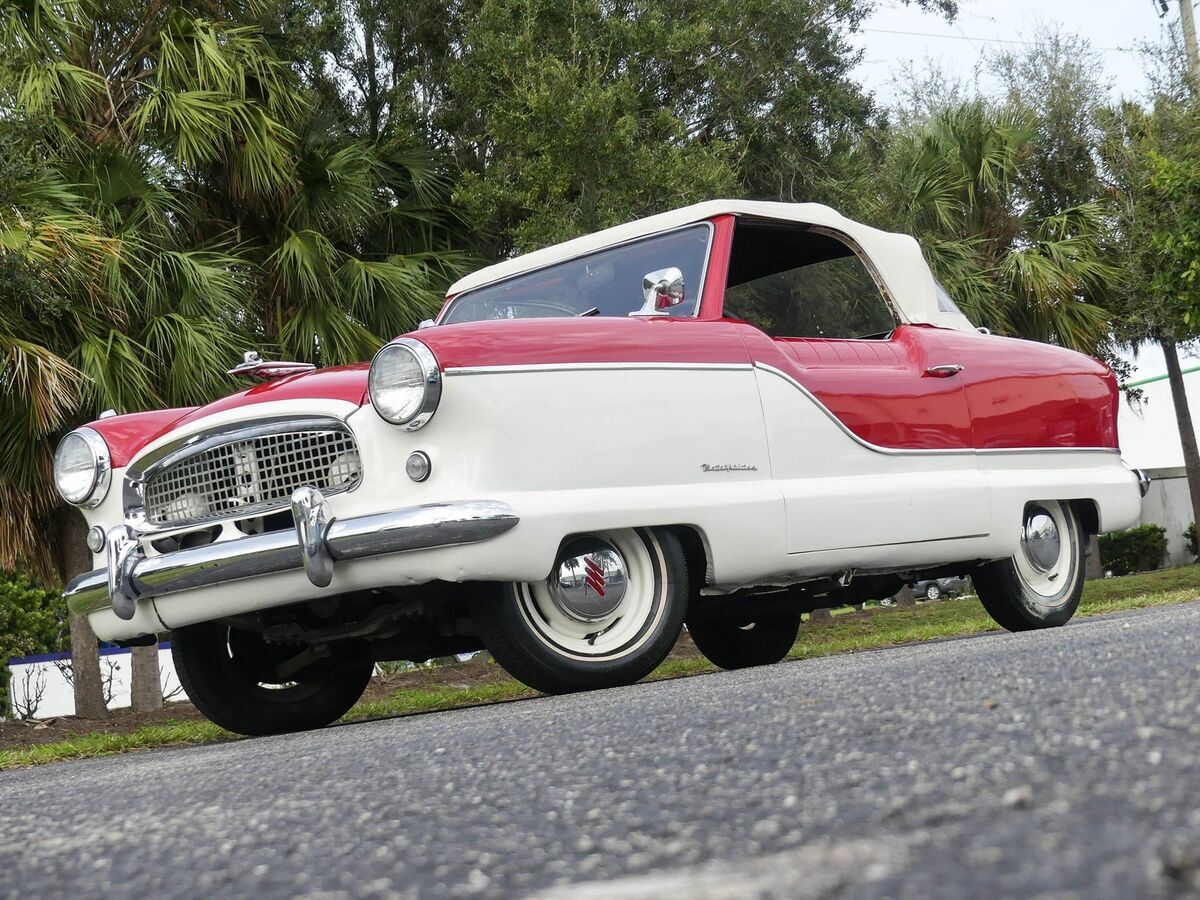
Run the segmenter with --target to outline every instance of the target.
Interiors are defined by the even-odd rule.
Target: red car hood
[[[366,400],[368,362],[329,368],[258,384],[246,390],[229,395],[204,406],[151,411],[100,419],[89,426],[103,436],[109,448],[114,468],[125,466],[139,450],[169,432],[218,412],[262,403],[298,399],[335,399],[362,405]]]

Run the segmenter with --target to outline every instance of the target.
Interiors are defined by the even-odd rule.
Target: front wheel
[[[700,619],[688,622],[688,631],[695,645],[709,661],[721,668],[734,669],[773,664],[785,659],[797,639],[801,618],[801,612],[785,611],[757,617],[753,620],[723,619]]]
[[[372,659],[327,657],[296,666],[301,647],[266,643],[258,633],[211,622],[176,629],[172,635],[172,655],[179,681],[191,702],[211,721],[228,730],[247,735],[263,735],[311,729],[327,725],[344,715],[362,695],[373,673]]]
[[[926,600],[935,601],[941,598],[942,594],[940,587],[935,581],[926,588],[925,594]]]
[[[679,539],[664,529],[624,529],[575,536],[564,542],[549,578],[541,582],[504,584],[498,593],[480,594],[472,603],[472,619],[487,649],[501,666],[518,680],[539,691],[554,694],[631,684],[648,675],[663,661],[681,632],[689,595],[688,570]]]
[[[1037,501],[1026,504],[1018,553],[1011,558],[987,564],[973,573],[974,586],[982,604],[997,624],[1010,631],[1022,631],[1063,625],[1073,616],[1083,591],[1086,547],[1082,528],[1077,513],[1069,504],[1061,501]]]

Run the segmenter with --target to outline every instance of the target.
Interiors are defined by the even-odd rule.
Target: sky
[[[1007,49],[1020,50],[1020,41],[1031,41],[1041,25],[1058,26],[1083,37],[1098,51],[1108,77],[1113,101],[1123,97],[1137,99],[1147,88],[1142,59],[1137,50],[1139,43],[1158,43],[1165,25],[1178,19],[1178,0],[1171,0],[1168,18],[1160,19],[1157,0],[960,0],[960,13],[952,24],[937,15],[904,5],[897,0],[881,0],[878,10],[864,23],[864,32],[854,38],[866,54],[855,75],[885,105],[895,97],[895,81],[905,62],[923,69],[927,60],[949,74],[971,81],[977,78],[985,91],[995,86],[978,67],[982,54]],[[1166,372],[1160,350],[1150,345],[1137,353],[1135,378],[1148,377]],[[1194,359],[1200,358],[1200,349],[1187,354]]]
[[[1136,49],[1139,42],[1157,42],[1163,24],[1178,17],[1178,0],[1171,0],[1169,19],[1160,19],[1156,0],[960,0],[960,13],[951,25],[935,14],[904,6],[897,0],[882,0],[877,11],[864,23],[864,33],[856,41],[866,52],[856,76],[885,103],[893,94],[893,81],[903,61],[921,65],[926,58],[936,62],[944,69],[969,79],[973,77],[981,54],[990,51],[1021,48],[1005,41],[1031,41],[1041,25],[1057,25],[1088,40],[1099,54],[1112,81],[1112,96],[1135,97],[1145,89],[1143,66]]]

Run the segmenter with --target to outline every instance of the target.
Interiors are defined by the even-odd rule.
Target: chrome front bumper
[[[63,591],[71,612],[84,615],[109,608],[121,619],[133,619],[138,601],[242,579],[303,569],[311,582],[321,588],[330,584],[336,562],[416,550],[478,542],[503,534],[517,525],[519,518],[509,505],[495,501],[466,501],[410,507],[388,512],[342,520],[331,518],[323,496],[313,487],[297,489],[291,496],[294,529],[240,538],[148,557],[130,529],[123,525],[110,529],[107,536],[107,566],[78,576]]]

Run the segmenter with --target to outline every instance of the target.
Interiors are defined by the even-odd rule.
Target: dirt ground
[[[132,732],[143,726],[162,724],[174,721],[200,720],[204,718],[190,702],[169,702],[160,709],[147,712],[134,712],[128,708],[111,710],[106,718],[98,720],[81,719],[73,716],[23,722],[11,721],[0,723],[0,750],[57,742],[82,734],[103,733],[123,734]],[[363,700],[383,699],[399,691],[439,687],[465,689],[478,685],[512,680],[501,667],[491,662],[474,659],[465,663],[403,672],[372,679],[364,695]],[[668,658],[690,658],[700,655],[685,631]]]

